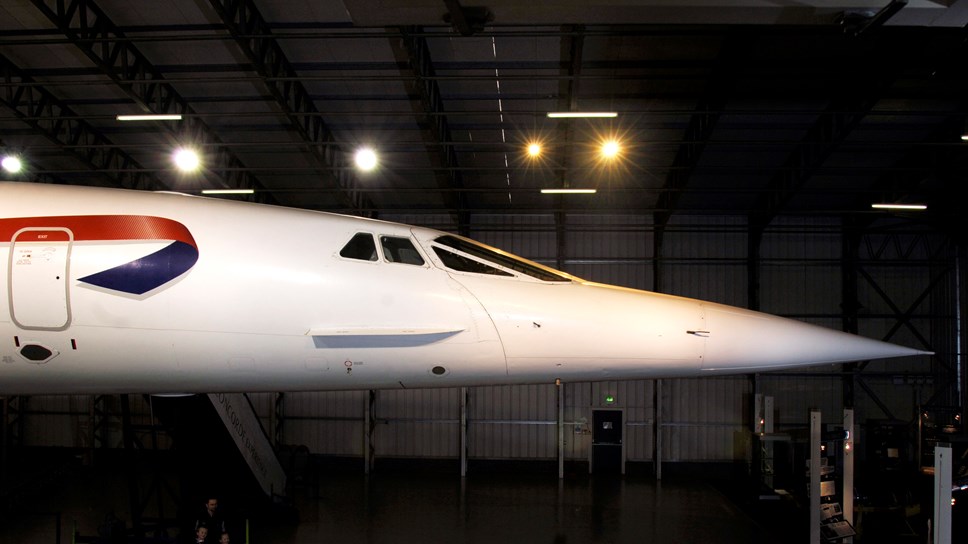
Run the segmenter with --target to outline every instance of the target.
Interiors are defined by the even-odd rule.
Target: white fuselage
[[[52,393],[275,391],[419,387],[687,376],[713,372],[750,372],[801,365],[917,354],[921,352],[773,316],[701,301],[586,282],[488,248],[510,260],[502,263],[440,243],[443,232],[374,220],[180,195],[3,182],[0,195],[0,395]],[[373,237],[376,253],[361,257],[346,249],[354,236]],[[510,261],[546,270],[552,279],[522,273]],[[474,266],[461,271],[446,256]],[[398,245],[406,257],[390,256]]]

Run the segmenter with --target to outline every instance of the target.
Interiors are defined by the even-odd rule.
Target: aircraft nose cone
[[[767,370],[771,369],[906,356],[931,353],[859,336],[789,319],[752,311],[715,304],[704,304],[706,327],[709,331],[703,365],[703,371]]]

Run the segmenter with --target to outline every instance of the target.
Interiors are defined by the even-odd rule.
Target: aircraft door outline
[[[62,331],[68,329],[72,319],[69,288],[70,258],[74,240],[73,231],[62,227],[25,227],[12,235],[7,266],[7,290],[10,318],[17,327],[27,330]]]

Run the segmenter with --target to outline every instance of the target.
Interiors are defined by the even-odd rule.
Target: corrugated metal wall
[[[746,459],[754,382],[748,376],[663,380],[656,418],[656,383],[651,380],[562,384],[565,458],[587,460],[591,441],[590,421],[594,408],[624,410],[626,456],[630,461],[648,461],[654,458],[656,420],[660,421],[663,461],[722,461]],[[376,457],[457,458],[460,454],[462,389],[377,391],[371,401],[369,392],[285,393],[279,415],[283,442],[306,445],[314,454],[362,457],[369,409],[372,421],[371,446]],[[554,215],[473,215],[470,226],[473,238],[547,264],[563,263],[563,269],[585,279],[639,288],[652,288],[655,258],[651,217],[570,214],[558,225]],[[949,338],[953,323],[952,301],[943,296],[923,296],[937,276],[949,294],[951,258],[936,249],[945,244],[920,234],[904,235],[889,232],[863,236],[858,256],[860,333],[880,339],[893,330],[890,340],[920,348],[918,337]],[[759,295],[761,310],[841,329],[843,230],[837,220],[818,218],[779,218],[762,234]],[[675,217],[668,226],[658,266],[662,280],[660,291],[746,307],[749,299],[748,226],[742,217]],[[557,455],[558,388],[553,384],[519,386],[472,387],[466,389],[467,449],[470,459],[554,459]],[[774,396],[779,427],[805,426],[810,408],[839,415],[843,400],[842,366],[830,365],[810,371],[760,375],[754,383],[759,393]],[[885,372],[865,378],[865,389],[857,388],[857,419],[894,417],[911,418],[915,399],[932,395],[934,383],[897,377],[905,372],[926,374],[924,359],[872,363],[868,368]],[[29,402],[26,444],[87,447],[90,440],[89,397],[34,397]],[[250,397],[268,430],[276,404],[276,394],[261,394]],[[455,227],[450,216],[386,218],[420,222],[442,228]],[[150,420],[150,406],[138,399],[133,408],[139,421]],[[121,444],[117,417],[108,426],[109,445]],[[896,312],[912,310],[907,326],[897,327]]]

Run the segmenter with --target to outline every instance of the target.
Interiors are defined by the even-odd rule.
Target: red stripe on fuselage
[[[73,234],[75,241],[149,240],[171,240],[183,242],[197,249],[197,245],[188,229],[179,222],[165,218],[151,216],[129,215],[99,215],[95,216],[64,216],[42,217],[12,218],[0,219],[0,242],[10,242],[16,232],[24,228],[42,228],[59,227],[69,229]]]

